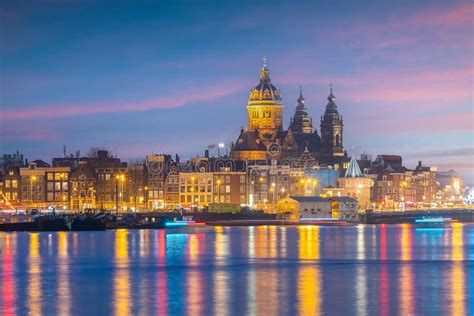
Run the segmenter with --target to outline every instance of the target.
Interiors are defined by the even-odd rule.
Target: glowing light
[[[463,224],[459,223],[452,224],[452,260],[455,261],[452,266],[451,279],[451,283],[452,315],[466,315],[465,306],[465,284],[466,280],[464,270],[464,266],[463,262],[464,258],[463,247]]]
[[[415,223],[443,223],[452,221],[452,219],[450,218],[422,218],[420,219],[415,219]]]
[[[117,229],[115,235],[115,264],[116,270],[114,278],[114,297],[115,315],[129,315],[131,311],[131,305],[130,290],[128,248],[127,230]]]
[[[39,233],[30,233],[29,255],[28,288],[28,295],[27,302],[28,306],[29,314],[34,315],[41,315],[41,311],[42,293],[41,289],[42,285],[41,274],[41,257],[39,251]]]
[[[166,222],[165,225],[167,227],[183,227],[189,225],[185,222]]]
[[[321,313],[322,300],[321,285],[321,272],[318,265],[306,265],[298,271],[298,287],[299,309],[301,315],[320,315]],[[299,259],[308,259],[319,260],[320,256],[319,249],[320,240],[319,239],[319,227],[315,226],[300,226],[298,230],[299,234]]]
[[[412,265],[410,264],[402,264],[401,268],[400,287],[400,294],[401,300],[402,314],[407,315],[414,315],[415,292],[413,288],[415,280],[413,276]],[[403,261],[407,261],[411,260],[411,250],[412,242],[411,229],[409,224],[402,224],[401,251],[402,251],[401,256]]]
[[[70,296],[69,275],[68,245],[68,232],[58,232],[58,260],[59,264],[58,269],[59,277],[58,275],[57,294],[58,296],[56,300],[57,302],[57,309],[59,315],[69,315],[71,303],[70,302],[71,294]]]

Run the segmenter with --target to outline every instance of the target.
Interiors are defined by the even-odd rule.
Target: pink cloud
[[[0,113],[0,121],[11,121],[41,119],[48,119],[81,115],[108,113],[127,112],[140,112],[158,109],[163,109],[179,107],[196,102],[211,101],[238,92],[243,86],[231,83],[225,83],[212,87],[208,87],[185,92],[181,95],[167,96],[145,101],[133,102],[117,102],[55,105],[29,107],[24,109],[14,110],[5,110]]]
[[[432,26],[453,27],[457,27],[472,26],[474,14],[474,3],[468,2],[457,5],[450,10],[439,8],[433,9],[424,14],[417,15],[410,18],[408,22],[411,26],[415,27]]]
[[[21,141],[19,140],[28,141],[43,141],[44,139],[48,139],[52,140],[60,138],[58,134],[53,131],[54,130],[47,126],[41,126],[41,128],[35,128],[29,125],[17,124],[7,126],[0,130],[0,138],[3,141]]]
[[[393,133],[400,134],[420,135],[450,132],[472,132],[474,129],[472,118],[472,111],[453,113],[442,113],[432,114],[426,113],[422,118],[418,115],[413,115],[409,112],[405,112],[404,117],[394,117],[388,113],[382,111],[375,115],[371,118],[361,117],[357,114],[353,118],[354,123],[355,122],[364,120],[364,124],[354,124],[351,128],[351,132],[361,132],[375,134],[382,134]]]

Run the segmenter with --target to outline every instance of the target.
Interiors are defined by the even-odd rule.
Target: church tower
[[[282,130],[283,120],[283,105],[280,93],[277,89],[271,82],[269,69],[266,64],[266,60],[264,57],[263,62],[263,67],[260,72],[260,79],[258,85],[253,88],[250,92],[247,109],[248,111],[248,131],[251,132],[257,131],[260,139],[267,145],[270,143],[275,141],[278,131]]]
[[[295,112],[290,124],[290,129],[295,133],[304,133],[309,134],[313,133],[312,119],[308,114],[307,108],[305,103],[305,99],[302,94],[302,90],[300,86],[300,94],[297,100],[297,104]]]
[[[324,157],[340,157],[344,156],[343,141],[343,121],[342,117],[339,113],[335,101],[335,97],[333,93],[332,84],[330,88],[330,93],[327,99],[329,102],[326,106],[325,112],[321,119],[321,141],[322,139],[321,155]]]

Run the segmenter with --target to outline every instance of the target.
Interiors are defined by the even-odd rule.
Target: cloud
[[[114,102],[94,103],[53,105],[29,107],[17,110],[3,110],[0,114],[0,121],[16,121],[42,119],[49,119],[82,115],[112,113],[125,112],[140,112],[159,109],[164,109],[180,107],[193,103],[209,101],[221,98],[235,93],[241,90],[241,85],[230,83],[224,83],[211,87],[206,87],[199,89],[188,90],[184,89],[179,91],[183,94],[181,95],[165,96],[146,101],[134,102]]]
[[[35,127],[28,125],[9,124],[8,126],[3,126],[0,130],[0,138],[3,142],[18,141],[44,141],[45,139],[52,140],[58,140],[60,137],[51,127],[47,126]]]

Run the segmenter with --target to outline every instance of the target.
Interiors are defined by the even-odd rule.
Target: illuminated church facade
[[[265,62],[260,72],[259,82],[250,92],[247,108],[248,118],[247,129],[242,128],[240,133],[231,150],[231,157],[236,160],[279,160],[287,158],[293,158],[310,157],[320,164],[329,165],[339,165],[343,160],[347,160],[347,156],[343,146],[343,120],[338,111],[333,92],[331,87],[327,105],[320,122],[321,136],[313,125],[313,119],[309,116],[301,88],[294,115],[291,119],[288,129],[283,129],[283,118],[284,106],[279,90],[272,84],[268,67]]]

